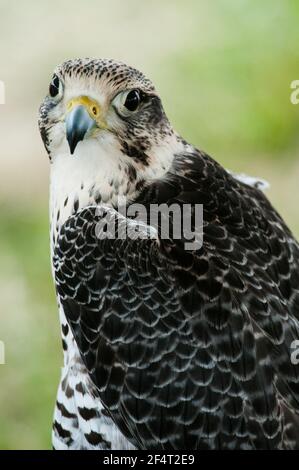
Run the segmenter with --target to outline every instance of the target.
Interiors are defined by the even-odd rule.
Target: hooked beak
[[[67,112],[65,120],[66,128],[66,135],[71,154],[74,154],[77,144],[82,140],[95,128],[108,129],[106,122],[102,119],[102,111],[98,102],[86,96],[79,96],[81,97],[74,98],[69,101],[67,105]]]
[[[96,123],[90,116],[87,110],[83,105],[78,105],[72,110],[68,114],[66,118],[66,135],[70,150],[71,155],[72,153],[73,155],[77,145],[81,140],[83,140],[87,132],[96,127]]]

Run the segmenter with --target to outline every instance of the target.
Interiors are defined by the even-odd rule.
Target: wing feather
[[[298,425],[292,415],[299,412],[299,366],[291,362],[292,342],[299,337],[299,248],[291,233],[260,190],[236,180],[206,155],[199,154],[177,157],[176,166],[165,180],[155,182],[145,189],[137,201],[147,206],[152,203],[204,204],[203,247],[192,252],[185,252],[182,240],[161,239],[160,226],[150,227],[143,220],[143,230],[152,234],[151,238],[133,237],[110,239],[98,233],[97,228],[104,216],[95,207],[85,208],[67,220],[61,229],[54,255],[54,265],[57,290],[84,362],[105,406],[119,427],[135,446],[146,449],[253,448],[288,448],[286,426]],[[106,209],[105,217],[118,219],[118,234],[127,229],[133,234],[136,223],[122,217],[112,209]]]

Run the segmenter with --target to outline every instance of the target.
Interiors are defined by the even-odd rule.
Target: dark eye
[[[139,90],[131,90],[128,94],[125,101],[124,106],[130,111],[135,111],[138,107],[141,101],[141,95]]]
[[[51,83],[49,87],[49,93],[51,97],[54,97],[58,95],[59,91],[60,81],[58,76],[56,75],[54,75]]]

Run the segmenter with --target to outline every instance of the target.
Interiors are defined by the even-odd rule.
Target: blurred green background
[[[263,177],[272,183],[268,195],[295,233],[299,236],[299,220],[297,206],[299,195],[299,107],[290,103],[290,83],[299,77],[299,2],[295,0],[196,0],[176,1],[172,0],[132,1],[68,0],[36,1],[0,0],[0,78],[6,85],[6,105],[0,105],[0,211],[0,338],[6,344],[6,365],[0,365],[0,449],[50,448],[51,420],[62,360],[57,311],[50,271],[48,229],[48,161],[37,130],[37,109],[47,90],[53,68],[64,59],[78,56],[111,57],[122,60],[141,69],[153,80],[161,94],[165,108],[175,127],[185,138],[212,155],[227,168]]]

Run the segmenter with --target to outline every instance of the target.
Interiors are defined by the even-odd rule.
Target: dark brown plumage
[[[203,246],[190,252],[184,249],[184,240],[161,239],[161,225],[156,224],[157,238],[100,239],[95,229],[104,216],[98,214],[94,200],[78,206],[75,214],[69,214],[58,229],[53,246],[53,266],[58,297],[80,353],[80,368],[87,370],[93,395],[99,398],[107,414],[130,442],[139,449],[282,449],[299,447],[298,431],[299,367],[291,359],[293,341],[299,338],[299,246],[290,231],[262,192],[237,180],[211,158],[183,141],[171,128],[161,107],[155,126],[162,131],[149,136],[145,147],[150,159],[146,161],[138,154],[145,151],[136,143],[138,152],[134,152],[136,180],[143,181],[136,190],[136,183],[128,204],[141,203],[146,207],[156,203],[203,205]],[[155,149],[171,136],[172,161],[162,173],[151,178],[139,168],[152,165]],[[68,65],[70,73],[91,74],[94,66],[93,62],[89,68]],[[120,231],[125,222],[132,231],[133,224],[118,214]],[[107,216],[114,216],[115,206],[111,198]],[[130,158],[128,142],[120,148]],[[146,118],[143,114],[142,129],[146,131]],[[123,128],[118,142],[123,141]]]

